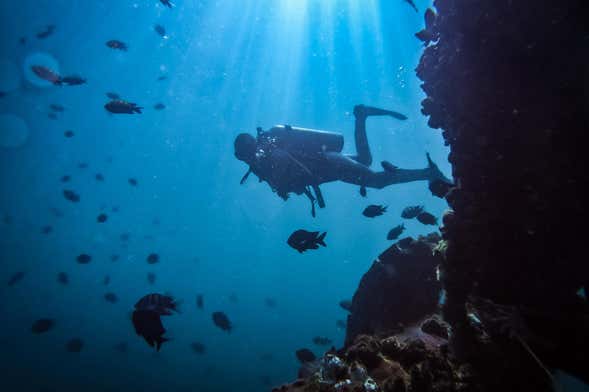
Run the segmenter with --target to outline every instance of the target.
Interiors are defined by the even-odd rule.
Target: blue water
[[[0,223],[0,284],[2,327],[0,338],[3,385],[17,385],[21,391],[121,391],[260,391],[295,378],[298,364],[293,351],[307,346],[319,354],[324,348],[313,346],[313,336],[327,336],[340,347],[345,333],[335,323],[346,316],[337,302],[352,296],[363,273],[390,243],[385,239],[389,229],[401,222],[400,213],[406,205],[421,204],[439,218],[447,205],[431,195],[425,182],[396,185],[361,197],[356,186],[333,182],[322,187],[328,205],[312,219],[305,196],[293,196],[286,203],[253,176],[241,187],[238,182],[248,168],[233,156],[233,140],[236,134],[283,123],[344,133],[346,152],[354,153],[352,107],[361,103],[397,110],[410,118],[404,122],[387,118],[368,119],[368,133],[375,164],[386,159],[403,168],[424,168],[426,150],[448,176],[451,172],[440,131],[430,129],[419,107],[424,96],[414,72],[423,48],[413,34],[422,28],[423,19],[401,0],[236,0],[176,1],[176,8],[166,9],[157,0],[77,1],[26,0],[0,3],[2,92],[0,114],[18,115],[26,125],[24,130],[11,118],[2,117],[0,141],[0,214],[10,216],[9,223]],[[144,293],[169,292],[184,301],[182,313],[162,320],[172,340],[157,353],[135,334],[129,318],[134,304]],[[25,65],[33,55],[50,62],[53,57],[61,74],[77,74],[87,79],[87,84],[69,87],[38,86]],[[300,255],[285,244],[291,232],[300,228],[327,231],[327,247]],[[141,115],[110,115],[103,109],[109,90],[146,108]],[[225,311],[235,326],[230,335],[212,325],[211,311]],[[31,324],[42,316],[56,319],[56,328],[42,335],[31,335]],[[388,204],[386,216],[367,220],[360,214],[368,204]],[[414,236],[435,230],[410,220],[405,234]],[[64,346],[70,338],[81,338],[85,344],[81,353],[68,353]],[[130,46],[127,52],[111,50],[104,42],[117,38]],[[67,202],[61,193],[71,188],[81,195],[80,203]],[[25,271],[24,280],[9,288],[5,283],[16,271]],[[54,121],[47,116],[51,102],[65,106]],[[54,34],[40,41],[34,34],[55,23]],[[195,340],[206,345],[206,354],[197,356],[189,347]],[[63,270],[70,275],[69,287],[57,284],[56,275]],[[79,253],[90,253],[93,262],[83,266],[74,260]],[[150,266],[144,260],[150,252],[158,252],[162,262]],[[163,39],[152,30],[155,23],[165,26],[169,39]],[[195,308],[195,294],[204,293],[205,310]],[[110,305],[102,296],[112,290],[120,301]],[[112,346],[126,341],[129,352],[119,353]],[[95,218],[103,209],[110,218],[100,225]],[[157,284],[149,286],[146,273],[157,273]],[[268,309],[264,299],[275,298],[277,307]],[[45,224],[54,228],[47,236],[40,232]],[[167,105],[162,111],[152,109],[158,101]],[[127,247],[118,237],[130,232]],[[73,176],[69,184],[59,182],[63,175]],[[96,172],[104,175],[104,183],[94,181]],[[137,188],[127,184],[130,177],[138,179]],[[74,138],[64,138],[64,130],[73,130]],[[55,217],[50,208],[61,210],[63,217]],[[106,274],[112,278],[108,287],[102,284]],[[121,255],[117,263],[110,260],[111,254]],[[423,10],[430,2],[415,1]]]

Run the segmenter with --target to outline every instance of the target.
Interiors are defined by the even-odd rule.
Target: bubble
[[[54,85],[52,83],[39,77],[32,71],[31,66],[42,66],[47,68],[57,74],[59,74],[59,64],[57,60],[51,55],[47,53],[40,52],[36,52],[28,55],[25,59],[23,64],[24,72],[25,79],[35,86],[40,87],[50,87]]]
[[[23,146],[27,142],[29,135],[29,130],[27,125],[23,119],[13,114],[0,114],[0,147],[9,148],[15,148]]]
[[[20,73],[17,65],[11,61],[6,59],[0,59],[0,91],[7,92],[15,90],[19,87],[20,83]]]

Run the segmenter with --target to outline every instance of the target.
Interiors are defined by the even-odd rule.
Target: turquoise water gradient
[[[0,358],[6,372],[5,380],[25,390],[152,391],[260,391],[297,377],[296,348],[308,347],[320,353],[310,340],[317,335],[329,337],[340,347],[345,332],[336,328],[336,320],[346,318],[337,302],[352,295],[361,277],[376,256],[388,246],[387,231],[401,222],[400,211],[409,204],[424,204],[429,211],[440,217],[446,203],[430,195],[425,182],[396,185],[380,191],[369,190],[367,200],[360,197],[357,187],[336,183],[322,186],[327,205],[313,220],[306,198],[294,196],[286,203],[253,177],[243,187],[238,184],[247,167],[233,157],[233,139],[238,133],[281,123],[342,132],[346,140],[345,151],[354,152],[352,107],[359,102],[405,113],[410,120],[369,119],[368,132],[376,166],[384,158],[403,168],[425,168],[427,150],[448,176],[450,169],[440,131],[429,129],[419,107],[424,96],[414,72],[423,48],[413,34],[422,28],[423,20],[404,1],[336,0],[236,0],[200,1],[177,0],[175,9],[166,9],[156,0],[73,1],[25,0],[18,2],[0,1],[1,60],[14,64],[1,69],[18,69],[7,80],[18,79],[18,88],[0,99],[0,114],[15,114],[26,121],[29,139],[19,148],[0,148],[0,213],[11,216],[12,224],[0,224],[0,278],[5,282],[18,270],[26,271],[25,279],[11,288],[0,284],[2,326]],[[170,292],[184,301],[182,313],[163,319],[171,340],[156,354],[133,330],[128,316],[138,298],[151,291]],[[38,87],[27,81],[23,64],[35,52],[54,57],[62,74],[79,74],[89,82],[73,87]],[[327,247],[301,255],[285,244],[290,233],[298,228],[327,231]],[[140,116],[109,115],[103,108],[109,90],[146,108]],[[210,313],[224,310],[236,326],[230,335],[214,327]],[[29,326],[40,317],[56,318],[56,328],[43,335],[31,335]],[[387,215],[369,221],[360,212],[370,203],[389,205]],[[65,343],[76,336],[86,342],[81,353],[66,353]],[[405,234],[416,236],[433,230],[410,220]],[[130,46],[127,53],[106,48],[105,41],[117,38]],[[78,191],[82,200],[76,205],[62,197],[63,188]],[[51,102],[67,108],[55,121],[47,117]],[[33,34],[55,23],[55,34],[40,41]],[[189,347],[194,340],[206,344],[206,355],[196,355]],[[66,288],[55,281],[58,271],[68,272],[71,282]],[[88,252],[94,259],[88,266],[75,263],[76,255]],[[144,260],[150,252],[160,253],[161,263],[149,266]],[[163,39],[152,30],[155,23],[165,26],[169,39]],[[205,311],[196,310],[195,294],[204,293]],[[115,304],[107,303],[102,296],[110,290],[121,299]],[[123,341],[130,345],[127,354],[116,352],[112,346]],[[110,219],[102,225],[95,221],[103,206]],[[149,286],[146,273],[157,273],[157,285]],[[118,237],[127,231],[132,236],[125,248]],[[276,309],[265,307],[264,299],[275,298]],[[65,186],[58,180],[67,173],[73,180]],[[40,234],[43,225],[53,225],[50,235]],[[129,176],[139,180],[136,189],[127,183]],[[167,106],[162,112],[152,109],[160,101]],[[63,218],[54,217],[51,207],[63,211]],[[70,140],[63,136],[65,129],[76,133]],[[104,183],[93,180],[96,173],[104,174]],[[101,284],[106,274],[112,278],[108,287]],[[121,260],[111,263],[110,254],[120,254]],[[20,36],[28,36],[25,46],[18,43]],[[76,168],[81,161],[89,164],[87,169]],[[429,2],[416,1],[423,11]],[[120,207],[119,213],[109,213],[112,206]],[[228,299],[235,292],[237,303]]]

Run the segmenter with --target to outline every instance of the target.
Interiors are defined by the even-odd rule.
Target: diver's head
[[[250,163],[254,161],[257,147],[257,143],[255,138],[251,135],[246,133],[240,133],[236,138],[234,142],[235,156],[238,159],[247,163]]]

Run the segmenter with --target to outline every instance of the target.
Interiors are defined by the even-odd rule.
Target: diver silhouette
[[[236,138],[234,144],[236,158],[248,164],[250,168],[240,181],[242,185],[253,172],[261,182],[265,180],[282,199],[287,200],[290,193],[305,194],[311,202],[311,212],[315,217],[315,202],[323,209],[325,204],[319,185],[330,182],[339,181],[359,185],[361,195],[366,197],[366,187],[380,189],[393,184],[424,180],[432,182],[438,180],[450,183],[426,152],[428,166],[423,169],[401,169],[386,161],[380,162],[384,170],[378,172],[371,170],[372,158],[366,132],[366,119],[370,116],[389,116],[401,120],[407,120],[406,116],[396,112],[362,105],[354,106],[356,155],[342,155],[344,140],[342,135],[338,133],[280,125],[274,127],[267,131],[257,128],[257,138],[247,133],[240,133]]]

